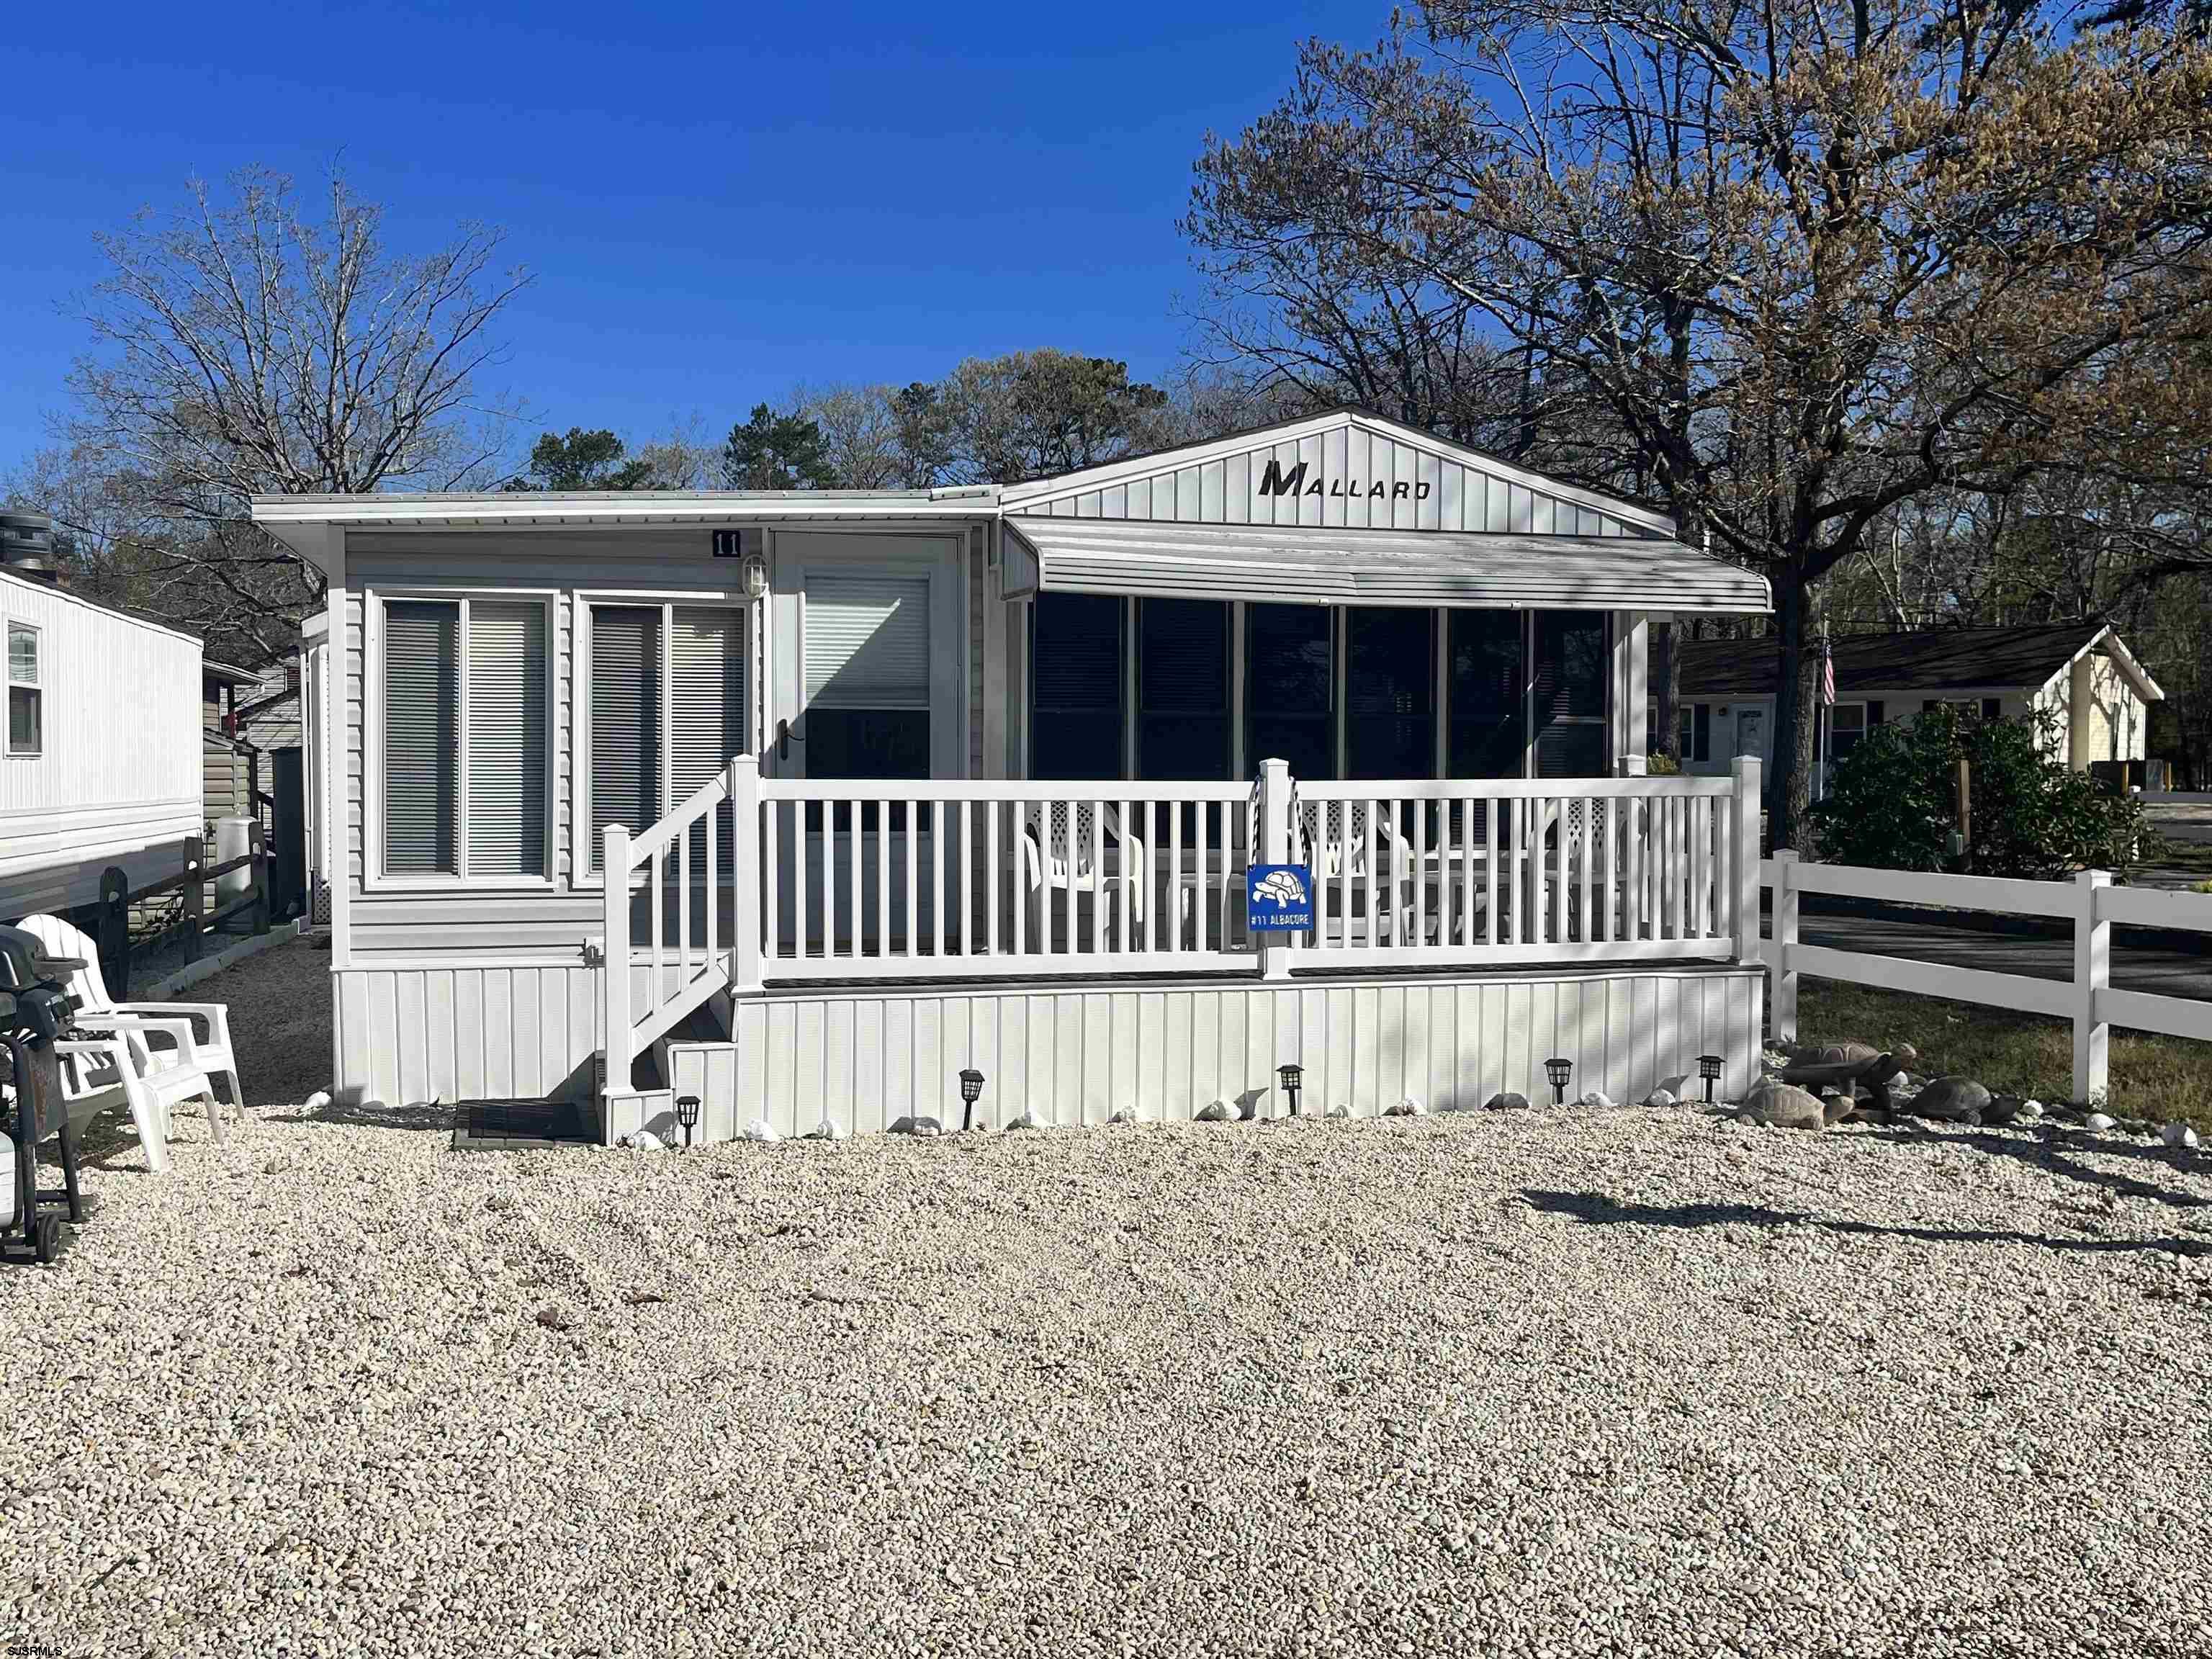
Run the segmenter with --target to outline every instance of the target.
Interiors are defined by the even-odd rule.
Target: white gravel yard
[[[699,1153],[453,1153],[444,1129],[332,1121],[267,1108],[222,1162],[188,1117],[171,1179],[151,1179],[128,1143],[90,1177],[106,1211],[56,1267],[0,1269],[0,1650],[20,1653],[766,1654],[2203,1654],[2212,1650],[2212,1175],[2198,1158],[2107,1139],[2096,1151],[2008,1133],[1758,1131],[1648,1109],[730,1146]]]

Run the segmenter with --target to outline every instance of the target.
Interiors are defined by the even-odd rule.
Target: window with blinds
[[[1540,611],[1534,617],[1533,668],[1535,775],[1542,778],[1596,777],[1607,775],[1607,617],[1600,611]]]
[[[1435,618],[1431,610],[1409,607],[1358,607],[1346,611],[1346,776],[1356,778],[1426,778],[1436,769]]]
[[[455,603],[398,602],[385,606],[383,616],[384,871],[392,874],[458,874],[457,832],[459,783],[459,691],[460,606]]]
[[[634,832],[647,828],[662,817],[660,781],[661,704],[660,635],[663,606],[595,606],[591,615],[590,864],[598,869],[606,828],[618,823]]]
[[[466,873],[471,876],[546,876],[549,872],[547,833],[548,720],[545,695],[549,666],[547,612],[540,603],[474,601],[469,606],[467,630]]]
[[[591,607],[590,624],[588,868],[599,869],[605,828],[619,823],[634,834],[649,828],[712,781],[748,745],[744,611],[734,605],[612,605]],[[703,877],[705,828],[702,823],[692,831],[695,873]],[[724,805],[716,828],[718,848],[731,846],[729,807]]]
[[[1138,602],[1138,776],[1155,780],[1222,780],[1231,777],[1231,606],[1222,601],[1150,598]]]
[[[548,811],[550,627],[544,603],[465,599],[389,601],[381,608],[383,871],[386,875],[544,878],[549,873]]]
[[[1046,592],[1035,600],[1031,616],[1032,708],[1030,722],[1031,777],[1041,779],[1107,779],[1122,776],[1125,640],[1123,630],[1125,602],[1118,597]]]
[[[1448,681],[1449,736],[1448,775],[1455,778],[1508,778],[1524,775],[1526,752],[1522,637],[1524,614],[1518,611],[1468,611],[1449,613]]]
[[[1336,778],[1334,722],[1336,690],[1333,637],[1334,611],[1328,607],[1252,603],[1247,608],[1247,769],[1255,771],[1266,758],[1280,758],[1288,763],[1292,775],[1320,779]]]
[[[927,575],[890,572],[849,572],[813,568],[805,577],[803,645],[807,773],[818,777],[921,778],[929,776],[931,677],[930,580]]]

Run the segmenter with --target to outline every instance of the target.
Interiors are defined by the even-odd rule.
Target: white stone
[[[1008,1130],[1028,1130],[1038,1128],[1042,1127],[1031,1111],[1026,1109],[1008,1121],[1005,1127]]]
[[[1110,1115],[1108,1121],[1109,1124],[1132,1124],[1140,1121],[1134,1110],[1127,1107],[1115,1109]]]
[[[1687,1099],[1687,1088],[1690,1079],[1687,1074],[1676,1074],[1660,1080],[1657,1088],[1673,1095],[1678,1099]]]
[[[925,1138],[937,1136],[942,1133],[942,1125],[935,1117],[919,1115],[905,1115],[895,1120],[889,1133],[909,1134]]]
[[[1602,1090],[1592,1089],[1582,1097],[1580,1104],[1586,1109],[1599,1110],[1608,1110],[1614,1108],[1615,1103]]]
[[[1403,1098],[1399,1103],[1396,1115],[1403,1116],[1415,1116],[1426,1115],[1426,1108],[1420,1097],[1409,1096]]]
[[[659,1151],[665,1149],[665,1143],[650,1130],[640,1129],[623,1138],[617,1144],[632,1149],[644,1151]]]
[[[775,1144],[781,1138],[776,1130],[763,1119],[755,1119],[747,1125],[744,1132],[744,1139],[749,1141],[763,1144]]]
[[[2162,1139],[2167,1147],[2178,1149],[2196,1149],[2199,1145],[2199,1139],[2194,1128],[2184,1122],[2173,1121],[2166,1124],[2162,1130]]]
[[[1233,1121],[1237,1115],[1236,1110],[1224,1101],[1217,1098],[1194,1114],[1196,1121],[1216,1122]]]
[[[848,1130],[834,1118],[824,1116],[810,1133],[809,1139],[830,1141],[838,1141],[848,1138]]]
[[[1340,1103],[1329,1107],[1326,1115],[1328,1118],[1334,1120],[1349,1119],[1353,1115],[1349,1105]]]
[[[1645,1098],[1643,1103],[1648,1107],[1666,1108],[1674,1106],[1679,1103],[1677,1097],[1668,1089],[1662,1087],[1654,1089]]]
[[[306,1109],[311,1110],[319,1110],[331,1105],[332,1096],[326,1091],[318,1091],[309,1096],[304,1103]]]
[[[2103,1132],[2111,1130],[2116,1127],[2115,1120],[2101,1111],[2091,1113],[2084,1121],[2084,1127],[2091,1131]]]

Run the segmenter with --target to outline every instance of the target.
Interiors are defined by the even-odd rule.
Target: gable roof
[[[1540,473],[1351,404],[1161,452],[1126,457],[1060,476],[1003,486],[998,495],[1006,514],[1432,531],[1673,537],[1674,520],[1648,507]],[[1295,471],[1301,480],[1295,489],[1260,488],[1271,462],[1279,484]]]
[[[2085,653],[2101,647],[2147,701],[2162,700],[2163,694],[2106,623],[2092,622],[2012,628],[1932,629],[1916,633],[1843,635],[1832,640],[1832,649],[1838,696],[1887,690],[1929,693],[2039,688]],[[1773,695],[1779,672],[1779,641],[1771,636],[1754,640],[1680,641],[1680,693],[1686,699]]]

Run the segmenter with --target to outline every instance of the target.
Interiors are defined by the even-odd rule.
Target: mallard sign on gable
[[[1069,475],[1006,487],[1000,494],[1002,508],[1012,514],[1187,523],[1587,536],[1671,536],[1671,521],[1634,505],[1554,479],[1360,410],[1342,410],[1233,437],[1094,466]]]
[[[1365,495],[1370,501],[1426,501],[1435,483],[1430,479],[1371,481],[1364,487],[1358,478],[1325,480],[1318,471],[1308,481],[1309,464],[1302,459],[1286,470],[1279,459],[1271,456],[1264,467],[1257,489],[1261,497],[1309,495],[1334,497]]]

